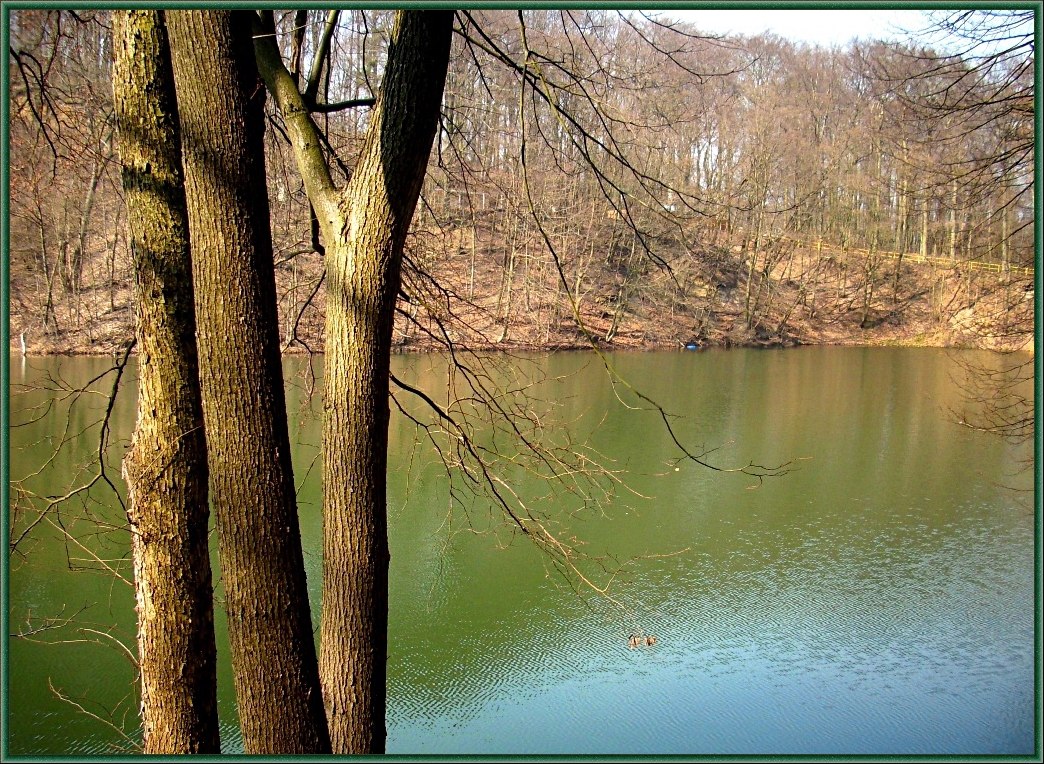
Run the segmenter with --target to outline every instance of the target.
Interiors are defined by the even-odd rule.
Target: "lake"
[[[497,474],[587,551],[591,575],[615,573],[610,601],[557,574],[545,554],[514,532],[488,501],[452,495],[446,470],[413,424],[393,408],[390,436],[389,505],[391,560],[388,689],[388,753],[408,754],[1032,754],[1034,749],[1034,511],[1030,444],[1017,446],[961,426],[961,361],[982,356],[933,348],[806,348],[609,355],[620,375],[669,412],[676,438],[717,467],[790,464],[786,474],[763,480],[682,461],[658,413],[634,409],[639,400],[619,386],[617,397],[597,356],[583,352],[498,360],[534,381],[547,434],[581,434],[624,482],[606,509],[581,511],[571,494],[549,499],[547,485],[506,464]],[[127,538],[113,491],[101,480],[32,528],[10,559],[9,632],[36,633],[9,641],[9,751],[14,754],[109,753],[132,745],[138,733],[134,667],[117,641],[133,649],[135,627],[129,573]],[[64,390],[81,385],[112,365],[106,358],[11,358],[11,490],[55,497],[90,480],[111,374],[74,401]],[[319,399],[320,359],[287,358],[285,367],[303,539],[315,623],[320,593]],[[393,356],[394,375],[444,404],[454,391],[441,356]],[[222,742],[225,752],[241,751],[219,587],[217,614]],[[134,361],[111,417],[110,476],[120,488],[118,463],[135,418]],[[14,520],[16,538],[37,515],[27,510]],[[631,635],[655,636],[655,644],[630,647]],[[64,432],[68,444],[40,470]],[[408,411],[423,410],[399,392]]]

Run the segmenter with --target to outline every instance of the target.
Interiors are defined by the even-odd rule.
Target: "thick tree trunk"
[[[399,288],[402,248],[415,209],[436,130],[451,41],[453,11],[407,11],[398,13],[392,34],[387,67],[361,155],[339,205],[343,226],[327,253],[327,301],[323,448],[324,520],[324,565],[320,671],[334,753],[383,753],[385,746],[388,554],[386,523],[386,485],[390,350],[394,305]]]
[[[138,655],[141,683],[141,712],[145,753],[220,753],[216,693],[216,653],[213,618],[213,595],[208,543],[208,470],[199,385],[188,225],[181,171],[180,140],[173,79],[161,11],[117,11],[113,15],[114,59],[112,77],[124,193],[129,213],[129,231],[135,271],[135,296],[139,358],[138,416],[132,442],[123,464],[128,491],[138,623]]]
[[[183,155],[195,278],[202,390],[238,709],[246,753],[320,753],[330,750],[322,704],[296,507],[278,340],[278,325],[263,146],[263,89],[254,63],[249,11],[167,11],[183,138]]]

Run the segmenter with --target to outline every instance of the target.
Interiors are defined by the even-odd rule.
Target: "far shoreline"
[[[461,345],[456,347],[457,351],[472,353],[515,353],[546,354],[600,351],[614,353],[697,352],[712,350],[745,349],[775,350],[808,347],[917,347],[958,350],[978,350],[1002,354],[1019,353],[1034,355],[1034,336],[1029,336],[1021,343],[1011,343],[1002,347],[989,347],[944,337],[926,337],[920,335],[913,337],[855,338],[835,338],[828,341],[801,341],[794,339],[739,342],[703,342],[691,347],[686,343],[651,342],[647,343],[611,343],[592,345],[588,343],[557,343],[545,345],[535,345],[520,343]],[[28,349],[24,353],[14,346],[9,349],[9,358],[88,357],[117,357],[122,355],[126,348],[125,344],[117,347],[103,348],[62,348],[43,350]],[[446,347],[427,344],[404,343],[392,345],[392,355],[422,355],[448,352]],[[280,355],[288,357],[321,356],[326,352],[322,349],[311,350],[296,345],[281,350]],[[137,357],[137,349],[132,349],[129,356]]]

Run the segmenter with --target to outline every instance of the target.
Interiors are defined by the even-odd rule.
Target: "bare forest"
[[[796,45],[775,36],[715,38],[692,27],[610,12],[526,12],[524,35],[514,12],[474,11],[458,14],[438,130],[407,244],[392,344],[402,350],[439,348],[450,342],[474,348],[650,347],[889,343],[1017,349],[1033,341],[1033,52],[1026,42],[954,50],[874,42],[829,49]],[[12,352],[113,354],[134,338],[133,269],[116,142],[110,73],[113,41],[109,12],[22,10],[11,15],[10,88],[10,338]],[[338,183],[350,178],[385,62],[393,13],[352,10],[336,17],[337,34],[328,36],[324,13],[276,14],[277,40],[285,59],[302,68],[322,49],[325,65],[305,72],[328,161]],[[266,102],[267,190],[274,248],[282,352],[318,352],[324,349],[324,248],[279,110],[271,97]],[[527,69],[523,46],[542,66]]]
[[[1033,434],[1032,401],[1023,393],[1033,365],[1035,218],[1033,11],[957,11],[931,17],[906,43],[863,42],[832,48],[796,45],[774,35],[715,37],[662,17],[615,11],[127,9],[111,11],[24,9],[9,14],[9,352],[112,355],[115,378],[97,449],[97,476],[62,496],[34,496],[16,480],[10,551],[72,499],[103,480],[126,516],[135,590],[143,752],[218,752],[212,545],[216,543],[243,748],[246,753],[372,753],[385,751],[390,553],[388,542],[389,422],[399,414],[435,449],[453,500],[477,502],[532,544],[570,587],[626,610],[609,591],[617,574],[560,523],[552,495],[600,511],[622,481],[614,467],[568,427],[553,427],[518,368],[526,355],[487,351],[594,348],[616,393],[657,418],[680,460],[762,482],[790,471],[791,462],[725,467],[677,434],[668,411],[617,373],[601,350],[819,344],[901,344],[1017,351],[972,372],[966,393],[984,412],[960,423],[1022,442]],[[321,440],[322,569],[320,623],[312,621],[292,460],[281,354],[323,354]],[[132,351],[138,353],[137,417],[120,472],[127,502],[106,471],[109,414]],[[446,401],[392,374],[391,352],[447,350]],[[535,475],[550,493],[532,502],[501,476],[513,470]]]

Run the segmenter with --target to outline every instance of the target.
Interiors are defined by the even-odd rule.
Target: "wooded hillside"
[[[871,43],[833,50],[795,45],[774,36],[713,38],[692,28],[609,12],[526,11],[525,41],[514,12],[472,11],[458,14],[439,132],[410,236],[394,339],[401,348],[441,347],[449,340],[479,347],[574,347],[590,341],[618,347],[839,342],[891,342],[1019,347],[1033,335],[1033,38],[998,52],[970,47],[949,56],[932,49]],[[133,338],[132,267],[113,131],[109,13],[19,10],[11,16],[10,285],[12,350],[24,339],[29,352],[114,352]],[[268,103],[268,190],[276,255],[282,346],[288,351],[323,349],[323,250],[277,111]],[[391,12],[342,11],[326,67],[313,94],[340,183],[350,175],[385,59]],[[323,12],[276,14],[281,50],[302,69],[322,43]]]

